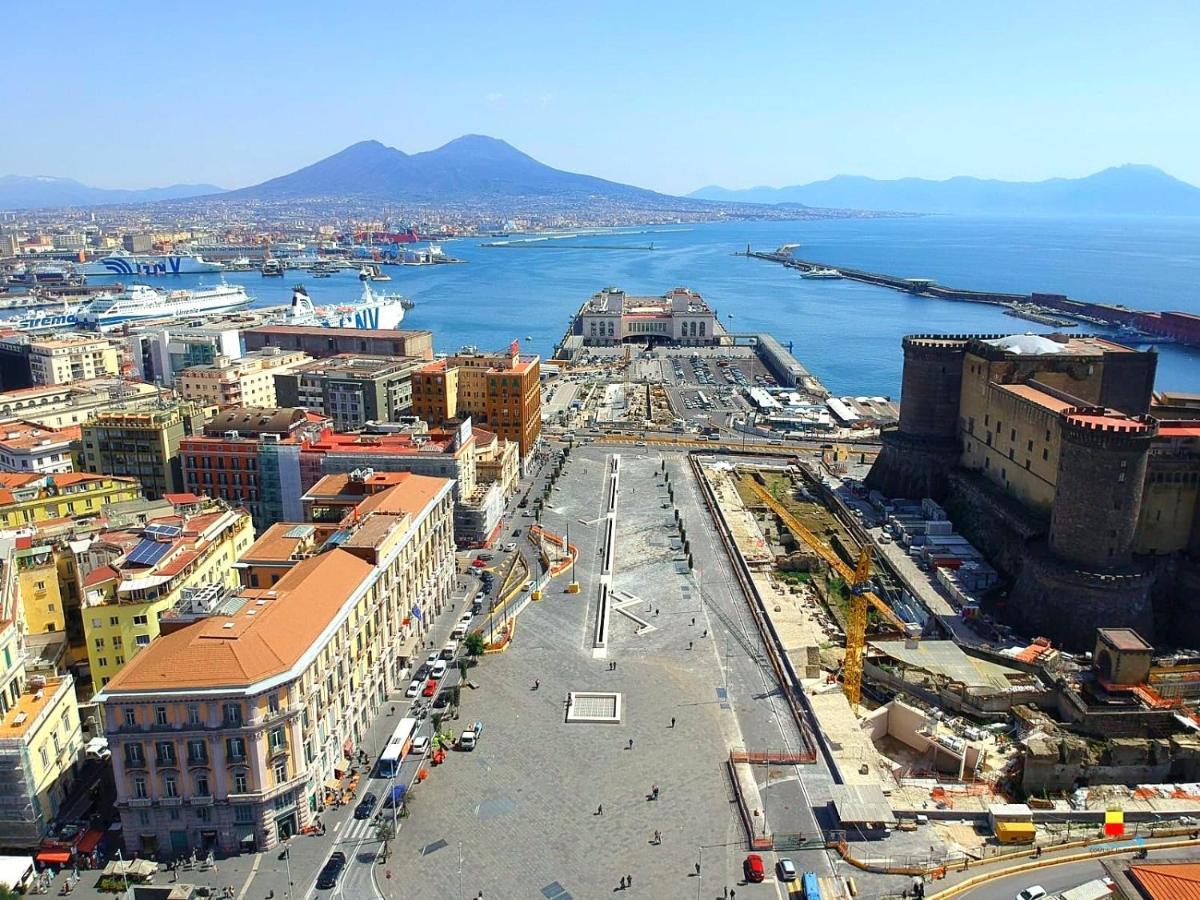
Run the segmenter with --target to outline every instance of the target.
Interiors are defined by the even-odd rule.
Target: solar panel
[[[143,529],[143,535],[155,538],[172,538],[180,536],[183,530],[180,526],[161,524],[152,524]]]
[[[146,538],[142,538],[126,558],[127,563],[137,565],[152,566],[171,550],[172,545]]]

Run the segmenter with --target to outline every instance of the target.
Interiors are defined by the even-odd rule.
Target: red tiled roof
[[[121,576],[110,566],[105,565],[93,570],[84,577],[83,584],[84,588],[92,587],[99,584],[118,579]]]
[[[1200,863],[1150,863],[1129,866],[1129,875],[1139,885],[1150,900],[1200,900]]]

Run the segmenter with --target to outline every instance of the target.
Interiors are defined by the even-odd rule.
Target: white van
[[[444,645],[439,656],[442,660],[449,661],[453,659],[457,652],[459,644],[457,640],[451,640]]]

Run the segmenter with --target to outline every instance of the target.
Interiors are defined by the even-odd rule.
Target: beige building
[[[192,366],[179,371],[176,376],[176,387],[183,398],[226,408],[231,406],[242,407],[271,408],[276,407],[275,375],[290,371],[295,367],[312,360],[308,354],[298,351],[269,347],[243,355],[236,360],[221,355],[210,364]]]
[[[76,775],[82,742],[75,690],[71,677],[51,678],[27,674],[23,619],[16,570],[12,556],[16,544],[11,533],[0,534],[0,846],[36,848],[59,811]]]
[[[135,405],[108,408],[94,415],[82,428],[82,468],[86,472],[131,477],[139,482],[148,498],[157,499],[168,493],[177,493],[185,490],[179,448],[183,438],[201,433],[205,422],[216,414],[216,408],[188,401],[164,401],[151,408]]]
[[[284,573],[270,588],[246,588],[208,616],[163,636],[124,668],[97,697],[112,751],[117,799],[127,851],[145,856],[214,848],[229,852],[270,848],[314,821],[329,782],[344,775],[388,693],[406,683],[410,665],[422,654],[425,625],[444,608],[454,581],[451,482],[412,474],[390,489],[366,498],[342,524],[342,540],[333,550],[323,543],[298,554],[296,543],[312,526],[273,527],[247,555],[276,561]]]
[[[68,335],[59,338],[31,340],[29,344],[29,362],[31,378],[35,385],[63,385],[75,382],[120,374],[120,360],[117,344],[108,338],[77,335]]]
[[[28,423],[54,429],[81,424],[97,411],[118,404],[129,407],[156,403],[161,391],[151,384],[114,378],[104,378],[61,385],[39,385],[0,393],[0,416],[7,418],[18,418]]]

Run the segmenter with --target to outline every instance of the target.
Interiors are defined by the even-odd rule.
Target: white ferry
[[[413,303],[397,294],[375,294],[368,284],[364,283],[361,298],[357,303],[318,307],[314,306],[304,287],[300,284],[294,288],[291,307],[282,317],[280,324],[293,325],[313,325],[332,328],[376,329],[396,329],[402,321],[406,310],[412,307]]]
[[[834,268],[814,267],[801,272],[801,277],[807,279],[839,279],[843,277],[840,271]]]
[[[132,284],[127,291],[97,296],[78,315],[79,323],[104,330],[128,321],[189,316],[223,312],[247,306],[251,301],[242,286],[221,284],[215,287],[190,290],[164,291],[142,284]]]
[[[57,309],[43,309],[33,310],[21,315],[0,319],[0,329],[14,329],[27,333],[42,333],[74,328],[79,324],[78,312],[64,307]]]
[[[165,254],[131,254],[125,251],[116,251],[111,254],[89,262],[71,263],[75,273],[87,276],[161,276],[221,272],[225,267],[222,263],[210,261],[195,253],[173,255]]]

